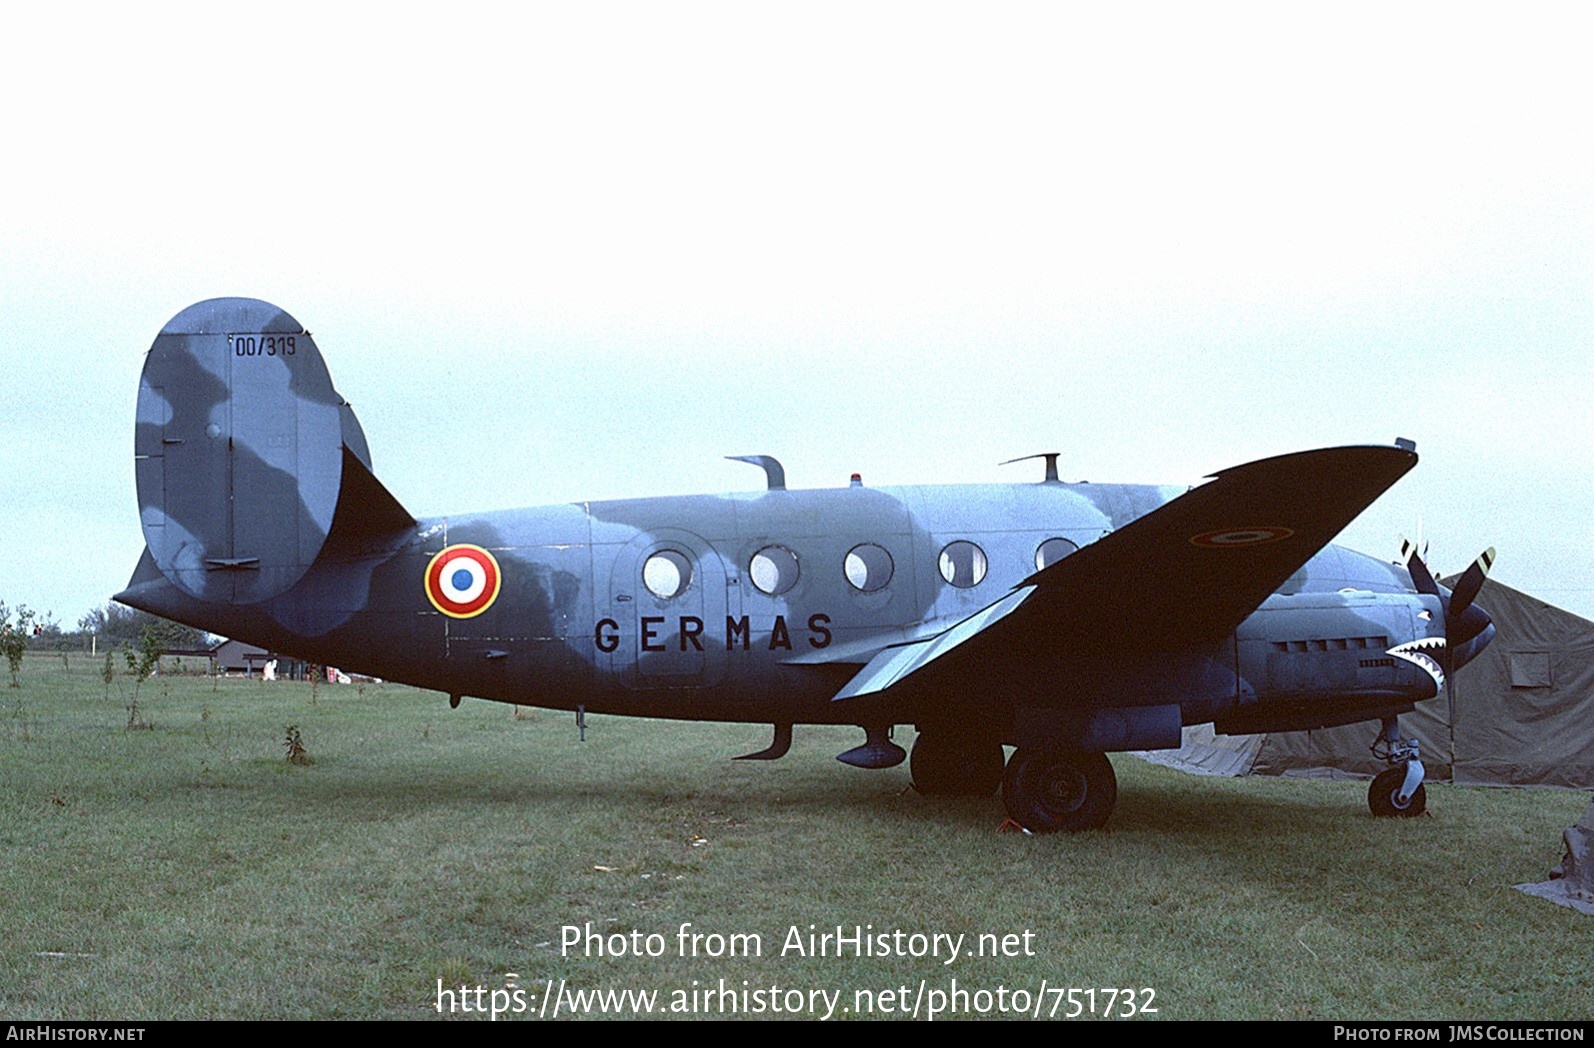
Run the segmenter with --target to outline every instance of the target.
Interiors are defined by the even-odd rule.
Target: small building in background
[[[211,653],[218,673],[252,678],[263,676],[265,664],[276,661],[276,679],[306,680],[309,667],[305,662],[237,640],[226,640],[214,648]]]

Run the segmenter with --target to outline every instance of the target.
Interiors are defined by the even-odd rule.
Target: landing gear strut
[[[1396,716],[1383,717],[1381,731],[1372,748],[1374,755],[1390,762],[1393,766],[1375,777],[1369,787],[1368,804],[1373,815],[1380,817],[1415,817],[1425,813],[1426,797],[1423,782],[1425,770],[1419,758],[1419,745],[1416,739],[1402,740]]]
[[[1001,744],[994,740],[960,737],[946,730],[921,730],[912,748],[910,766],[913,785],[919,793],[929,796],[989,796],[1003,780],[1004,753]]]
[[[1008,762],[1003,782],[1004,803],[1011,818],[1032,833],[1071,832],[1099,828],[1106,823],[1116,803],[1116,777],[1106,756],[1100,753],[1019,748]]]

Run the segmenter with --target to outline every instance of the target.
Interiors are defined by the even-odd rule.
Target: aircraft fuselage
[[[198,606],[147,570],[123,598],[161,614],[306,659],[445,692],[542,707],[643,716],[754,722],[855,723],[858,710],[830,699],[856,669],[886,647],[934,635],[996,601],[1065,550],[1089,545],[1186,490],[1142,485],[1042,483],[754,492],[566,505],[419,521],[400,541],[321,558],[289,592],[258,604]],[[1333,546],[1320,552],[1211,655],[1236,672],[1198,697],[1169,694],[1169,656],[1153,638],[1131,638],[1124,652],[1078,653],[1075,670],[1097,660],[1110,680],[1094,702],[1131,705],[1194,699],[1189,723],[1262,699],[1318,703],[1359,694],[1366,706],[1407,705],[1434,692],[1417,669],[1378,650],[1420,634],[1420,601],[1403,569]],[[500,591],[490,605],[469,616],[450,616],[427,599],[426,568],[441,551],[462,545],[489,550],[501,571]],[[654,592],[662,556],[684,581],[679,593]],[[921,712],[911,706],[869,712],[869,720],[915,721]],[[1023,702],[1048,705],[1080,702],[1076,691],[1022,696]],[[990,692],[986,681],[970,681],[966,698]],[[1139,667],[1139,695],[1126,680]]]
[[[418,520],[379,482],[355,412],[336,390],[313,338],[292,316],[256,299],[214,299],[183,310],[154,340],[140,383],[134,457],[145,551],[121,602],[306,660],[464,696],[597,713],[774,724],[775,739],[757,759],[784,755],[793,723],[858,724],[868,741],[838,758],[861,767],[891,767],[906,756],[888,737],[896,724],[917,724],[913,780],[924,793],[989,793],[1000,780],[1011,817],[1033,830],[1086,829],[1105,823],[1117,791],[1106,751],[1178,747],[1182,725],[1211,722],[1221,731],[1244,733],[1379,720],[1400,782],[1376,781],[1368,803],[1380,814],[1420,811],[1421,764],[1394,721],[1490,641],[1489,616],[1473,602],[1493,554],[1482,556],[1451,595],[1415,556],[1400,568],[1328,544],[1359,512],[1417,463],[1413,444],[1327,448],[1237,465],[1194,489],[1059,482],[1052,455],[1041,483],[787,490],[781,465],[765,455],[742,459],[764,470],[765,489],[718,496],[650,498]]]

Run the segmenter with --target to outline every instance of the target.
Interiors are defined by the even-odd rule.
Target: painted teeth
[[[1400,658],[1421,668],[1433,678],[1437,687],[1443,688],[1445,678],[1441,665],[1429,654],[1443,651],[1446,647],[1446,639],[1441,637],[1428,637],[1404,643],[1387,650],[1387,654]]]

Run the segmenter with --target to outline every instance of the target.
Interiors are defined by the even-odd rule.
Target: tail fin
[[[153,560],[167,580],[192,597],[219,603],[252,604],[284,593],[303,576],[326,544],[335,516],[370,529],[396,529],[414,521],[371,474],[369,450],[354,412],[336,391],[312,336],[286,312],[262,301],[229,297],[193,304],[166,324],[149,351],[140,383],[135,440],[136,477],[143,533]]]

